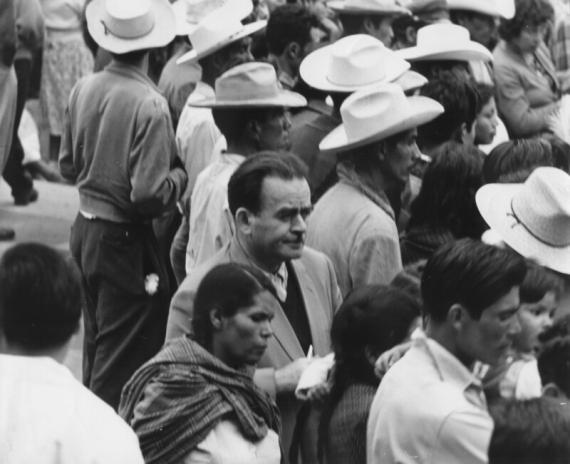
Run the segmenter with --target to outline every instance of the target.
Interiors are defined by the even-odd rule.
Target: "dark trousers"
[[[93,392],[117,410],[122,388],[134,371],[160,350],[164,341],[169,304],[168,278],[158,248],[157,242],[150,225],[122,224],[96,219],[90,220],[79,214],[72,227],[70,240],[71,252],[81,270],[85,294],[84,319],[83,382]],[[145,289],[145,277],[155,273],[159,279],[158,291],[152,295]]]
[[[32,60],[24,59],[19,59],[14,62],[14,66],[18,83],[17,99],[15,123],[11,149],[2,176],[11,188],[13,197],[25,194],[31,190],[33,186],[33,181],[31,175],[23,168],[22,161],[24,157],[24,152],[17,133],[25,103],[27,99],[30,83],[32,68]]]

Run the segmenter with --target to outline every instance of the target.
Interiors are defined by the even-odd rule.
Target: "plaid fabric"
[[[570,16],[565,16],[558,24],[553,44],[552,45],[552,56],[555,66],[558,71],[564,71],[570,69]]]
[[[265,437],[269,427],[279,433],[279,419],[277,407],[266,393],[257,388],[248,375],[230,368],[199,345],[186,337],[182,337],[169,344],[158,354],[138,370],[124,387],[118,413],[132,426],[137,435],[146,463],[179,463],[195,448],[222,419],[229,416],[235,420],[245,439],[255,442]]]

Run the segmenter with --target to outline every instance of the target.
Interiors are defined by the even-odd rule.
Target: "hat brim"
[[[211,98],[206,98],[199,100],[191,101],[187,104],[194,107],[215,108],[238,108],[242,107],[246,108],[263,107],[303,107],[307,105],[307,100],[301,94],[284,89],[280,89],[278,95],[270,98],[264,98],[241,100],[222,100],[215,97]]]
[[[422,87],[428,83],[428,79],[420,73],[414,71],[408,70],[392,82],[398,85],[402,88],[404,92],[410,92],[418,89]]]
[[[457,46],[451,43],[446,49],[437,49],[430,47],[415,46],[394,51],[403,59],[409,61],[427,61],[446,60],[469,61],[490,61],[493,59],[490,51],[482,45],[476,42],[470,41],[468,44]]]
[[[450,0],[448,3],[448,10],[467,10],[494,17],[500,17],[508,20],[513,18],[515,14],[514,1],[512,4],[512,8],[501,8],[501,4],[507,4],[502,1],[496,1],[496,8],[490,8],[485,5],[472,0]]]
[[[207,49],[203,50],[198,53],[196,50],[192,50],[181,56],[176,62],[178,65],[186,62],[199,60],[213,53],[230,44],[255,33],[265,28],[267,24],[267,21],[263,20],[262,21],[258,21],[244,25],[240,31],[228,37],[224,40]]]
[[[340,14],[361,14],[384,15],[410,15],[411,11],[404,7],[398,5],[390,6],[385,6],[373,8],[362,8],[346,5],[346,2],[342,0],[335,0],[327,2],[327,7]]]
[[[142,37],[134,39],[127,39],[118,37],[106,32],[106,29],[102,22],[105,5],[105,0],[94,0],[87,5],[86,12],[87,26],[90,34],[95,42],[102,48],[116,54],[122,54],[134,51],[148,49],[157,48],[165,46],[175,38],[176,22],[174,11],[167,0],[151,0],[150,3],[154,16],[155,21],[153,28],[150,33]]]
[[[410,68],[410,64],[399,57],[392,54],[388,54],[387,59],[384,61],[386,72],[382,79],[362,85],[342,85],[331,82],[326,75],[326,71],[329,67],[332,55],[334,44],[318,49],[311,53],[302,61],[299,69],[300,75],[305,82],[310,86],[316,89],[329,92],[341,92],[350,93],[374,85],[393,81],[402,75]]]
[[[318,147],[322,153],[338,152],[360,147],[386,138],[404,131],[409,130],[422,125],[434,119],[438,116],[443,113],[444,109],[439,103],[429,98],[421,96],[407,97],[410,104],[410,113],[400,119],[392,121],[390,125],[368,136],[358,140],[349,141],[346,133],[344,124],[342,124],[331,131],[328,135],[324,137]]]
[[[504,242],[521,255],[527,258],[533,259],[543,266],[564,274],[570,274],[570,246],[564,247],[554,247],[541,241],[530,233],[512,214],[511,203],[513,196],[523,188],[523,184],[488,184],[481,187],[476,194],[476,202],[480,213],[492,230],[499,234]]]

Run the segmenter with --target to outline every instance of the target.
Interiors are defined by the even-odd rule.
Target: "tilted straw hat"
[[[134,51],[161,47],[167,45],[175,36],[175,14],[168,0],[94,0],[86,7],[86,18],[89,32],[99,46],[113,53],[122,54]]]
[[[234,67],[222,74],[215,82],[215,97],[192,101],[189,105],[198,107],[221,108],[256,107],[299,107],[306,106],[307,102],[303,95],[281,88],[274,67],[268,63],[256,62],[249,62]]]
[[[338,13],[345,14],[365,14],[388,15],[411,14],[410,10],[401,5],[397,0],[332,0],[327,2],[327,6]]]
[[[192,45],[193,49],[179,58],[177,64],[201,59],[232,43],[242,39],[266,27],[268,21],[257,21],[244,25],[240,22],[244,17],[242,9],[236,13],[233,8],[228,8],[227,5],[211,13],[198,24],[189,34],[189,39]],[[248,1],[251,6],[251,0],[246,0]]]
[[[318,49],[306,56],[299,67],[300,75],[307,84],[314,88],[331,92],[343,92],[350,93],[368,86],[393,81],[401,76],[410,68],[410,64],[401,58],[393,51],[385,47],[381,41],[367,34],[357,34],[344,37],[330,45]]]
[[[177,0],[172,4],[176,17],[176,35],[179,36],[189,35],[194,31],[200,22],[213,12],[223,8],[229,8],[233,14],[241,20],[249,15],[253,9],[253,5],[251,0]]]
[[[488,184],[481,187],[476,194],[476,203],[481,214],[491,228],[500,235],[504,242],[524,257],[535,259],[541,265],[565,274],[570,274],[570,176],[563,171],[552,167],[539,167],[534,170],[524,184]]]
[[[447,0],[449,10],[467,10],[495,17],[501,17],[505,19],[512,19],[515,14],[515,5],[514,0]]]
[[[461,26],[449,23],[436,23],[425,26],[419,29],[417,35],[417,46],[401,49],[395,52],[402,58],[408,61],[458,60],[461,61],[492,61],[492,54],[487,48],[480,44],[471,40],[468,30]]]
[[[335,152],[360,147],[416,127],[432,120],[444,112],[443,106],[431,98],[420,96],[406,97],[402,89],[396,84],[388,83],[356,92],[348,97],[343,103],[340,109],[341,116],[343,123],[328,134],[321,142],[319,147],[322,152]]]

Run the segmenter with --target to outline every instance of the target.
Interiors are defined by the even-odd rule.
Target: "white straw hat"
[[[211,13],[197,25],[189,35],[189,39],[192,45],[193,49],[179,58],[177,64],[201,59],[232,43],[242,39],[266,27],[268,21],[258,21],[244,25],[241,23],[242,15],[232,12],[232,8],[227,8],[224,7]]]
[[[479,43],[470,40],[469,31],[465,28],[461,26],[449,23],[435,23],[419,29],[417,35],[417,46],[401,49],[395,52],[402,58],[409,61],[457,60],[462,61],[492,61],[492,54],[488,49]]]
[[[122,54],[134,51],[161,47],[166,45],[175,38],[175,17],[173,9],[167,0],[94,0],[86,7],[86,18],[89,32],[99,46],[113,53]]]
[[[327,6],[338,13],[347,14],[365,14],[390,15],[411,14],[410,10],[401,5],[397,0],[332,0],[327,2]]]
[[[194,31],[200,22],[213,12],[218,10],[228,8],[237,17],[241,20],[248,16],[253,11],[253,5],[251,0],[177,0],[171,5],[175,12],[176,20],[176,35],[179,36],[189,35]]]
[[[319,149],[323,152],[340,151],[360,147],[416,127],[432,120],[444,112],[443,106],[431,98],[420,96],[406,97],[401,87],[395,84],[389,83],[356,92],[349,96],[343,103],[340,109],[341,116],[343,123],[332,131],[320,142]]]
[[[512,19],[515,14],[515,5],[514,0],[447,0],[449,10],[467,10],[495,17],[501,17],[505,19]]]
[[[318,49],[306,56],[299,67],[300,75],[307,84],[314,88],[331,92],[353,92],[371,85],[392,81],[399,77],[410,68],[410,64],[401,58],[393,51],[385,47],[381,41],[367,34],[358,34],[345,37],[330,45]]]
[[[524,257],[535,259],[541,265],[565,274],[570,274],[570,176],[562,170],[551,167],[539,167],[533,171],[524,184],[488,184],[481,187],[476,194],[476,200],[479,211],[491,228],[496,231],[507,244]]]
[[[207,98],[190,102],[190,106],[216,108],[259,107],[301,107],[306,106],[307,102],[303,95],[281,88],[274,67],[268,63],[256,62],[249,62],[234,67],[222,74],[215,82],[215,97]]]

